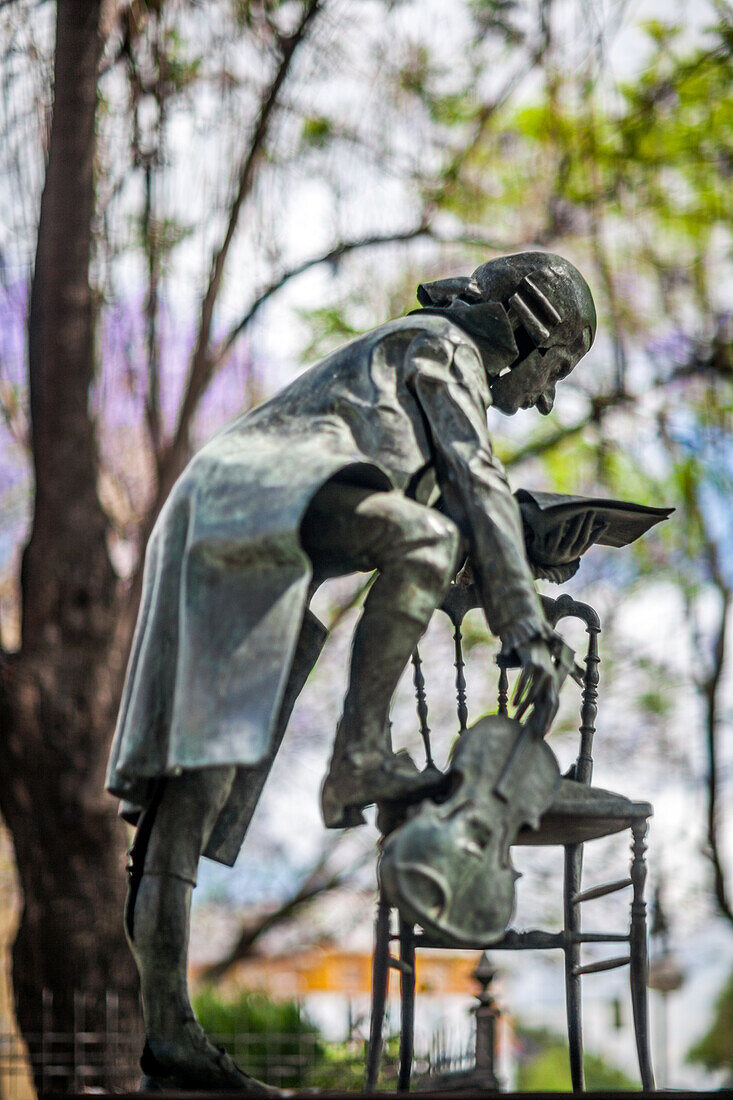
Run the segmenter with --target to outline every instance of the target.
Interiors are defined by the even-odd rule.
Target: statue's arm
[[[438,479],[448,514],[458,523],[467,542],[479,592],[491,631],[502,639],[505,647],[512,649],[535,637],[550,640],[554,635],[543,614],[526,554],[520,510],[510,488],[502,465],[493,453],[486,423],[486,410],[490,397],[482,367],[475,353],[465,345],[454,346],[445,340],[424,333],[409,348],[408,383],[418,401],[430,431]]]

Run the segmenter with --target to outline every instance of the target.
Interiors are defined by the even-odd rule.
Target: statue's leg
[[[264,1093],[267,1088],[244,1073],[225,1053],[209,1042],[193,1014],[187,985],[187,961],[191,896],[195,884],[199,855],[229,792],[236,770],[233,766],[187,771],[182,776],[161,781],[157,795],[141,820],[132,854],[132,872],[126,917],[126,931],[140,974],[146,1042],[141,1061],[145,1086],[159,1088],[237,1089]]]
[[[236,771],[233,766],[185,771],[180,777],[161,779],[157,794],[143,816],[132,852],[131,887],[126,916],[126,927],[131,947],[139,968],[146,1032],[149,1038],[166,1039],[175,1034],[181,1022],[192,1015],[188,994],[186,972],[191,894],[196,882],[199,857],[218,815],[228,796]]]
[[[374,802],[417,795],[435,781],[433,777],[419,772],[406,753],[392,753],[388,716],[391,700],[401,675],[436,606],[441,602],[456,566],[460,539],[456,525],[448,518],[395,492],[369,492],[349,486],[334,485],[327,487],[329,496],[317,497],[303,525],[303,544],[317,563],[328,554],[335,565],[341,551],[343,560],[358,569],[378,569],[378,575],[370,590],[353,641],[349,686],[337,733],[330,769],[321,795],[324,819],[329,828],[361,823],[361,808]]]
[[[125,919],[128,937],[140,974],[146,1034],[143,1068],[147,1079],[174,1087],[237,1088],[262,1093],[266,1087],[250,1078],[206,1039],[191,1010],[187,981],[190,905],[200,855],[214,839],[213,830],[221,831],[223,844],[222,807],[228,805],[234,783],[241,784],[245,792],[232,807],[232,819],[223,823],[235,835],[235,844],[241,843],[295,703],[325,640],[326,630],[308,610],[305,617],[273,737],[273,743],[265,761],[248,770],[225,766],[188,772],[180,777],[162,780],[151,803],[141,819],[131,853],[131,873]]]

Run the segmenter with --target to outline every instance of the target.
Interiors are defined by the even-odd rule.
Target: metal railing
[[[0,1034],[0,1100],[31,1100],[33,1093],[30,1083],[34,1078],[42,1092],[108,1092],[138,1088],[141,1074],[139,1064],[143,1037],[106,1028],[101,1032],[81,1030],[64,1033],[49,1030],[22,1038],[16,1034]],[[249,1073],[268,1084],[281,1087],[339,1089],[359,1092],[363,1086],[365,1062],[365,1041],[360,1038],[341,1043],[326,1042],[317,1035],[267,1032],[211,1036],[214,1042],[225,1045],[236,1061]],[[397,1071],[396,1045],[394,1051],[388,1050],[383,1062],[380,1084],[394,1088]],[[432,1059],[428,1052],[416,1063],[416,1076],[428,1071]],[[436,1059],[443,1065],[445,1057]]]
[[[108,1092],[138,1089],[141,1075],[139,1060],[143,1044],[143,1034],[120,1028],[119,1000],[115,992],[107,992],[101,1030],[98,1015],[92,1016],[88,999],[82,991],[73,995],[73,1030],[61,1032],[54,1029],[54,1006],[50,992],[42,994],[41,1029],[37,1034],[0,1033],[0,1100],[34,1100],[34,1082],[42,1094],[56,1092]],[[214,1042],[225,1047],[243,1069],[260,1080],[277,1087],[339,1089],[360,1092],[364,1084],[366,1043],[357,1023],[351,1039],[333,1043],[306,1029],[285,1033],[269,1031],[211,1035]],[[424,1050],[415,1050],[414,1077],[446,1068],[469,1068],[470,1053],[457,1050],[455,1038],[438,1029]],[[386,1038],[379,1085],[394,1088],[397,1076],[398,1038]],[[88,1026],[94,1017],[96,1030]]]

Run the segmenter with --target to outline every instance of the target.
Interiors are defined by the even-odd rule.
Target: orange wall
[[[313,948],[296,954],[245,960],[235,966],[226,980],[226,985],[262,990],[274,997],[291,998],[314,992],[329,992],[349,994],[369,993],[371,988],[371,957],[365,953],[351,952],[335,949]],[[464,994],[478,991],[471,975],[481,955],[477,952],[432,949],[428,952],[417,953],[417,988],[419,992],[439,994]],[[390,992],[396,992],[399,987],[399,974],[393,970],[390,974]]]

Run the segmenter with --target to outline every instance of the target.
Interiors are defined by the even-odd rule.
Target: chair
[[[649,1043],[646,982],[648,969],[645,888],[646,873],[645,852],[651,805],[591,787],[593,764],[592,751],[597,709],[599,617],[591,607],[562,594],[556,601],[542,596],[545,613],[554,628],[562,619],[575,618],[585,623],[588,639],[582,682],[579,753],[549,809],[542,816],[538,830],[522,829],[514,843],[518,845],[560,845],[564,846],[563,928],[560,932],[508,930],[499,942],[474,945],[477,950],[487,947],[494,951],[559,949],[563,950],[570,1068],[573,1091],[584,1091],[581,1007],[581,977],[628,964],[635,1038],[642,1086],[646,1092],[654,1089]],[[381,1055],[383,1025],[390,968],[400,972],[401,996],[401,1022],[398,1091],[409,1090],[412,1066],[415,998],[415,949],[442,946],[398,915],[398,928],[393,934],[391,905],[380,890],[376,918],[372,981],[372,1009],[365,1084],[368,1092],[376,1087]],[[586,842],[628,829],[632,833],[630,875],[601,885],[582,889],[583,846]],[[468,718],[461,627],[467,611],[479,604],[473,589],[454,584],[441,610],[449,616],[454,629],[457,713],[460,733],[466,731]],[[631,887],[630,926],[626,933],[586,932],[580,927],[583,903]],[[425,746],[428,767],[433,767],[425,686],[420,657],[417,650],[412,658],[419,727]],[[582,945],[590,943],[616,943],[628,945],[626,954],[585,965],[581,959]],[[508,714],[508,663],[499,656],[498,714]],[[391,955],[391,943],[398,944],[398,957]]]

